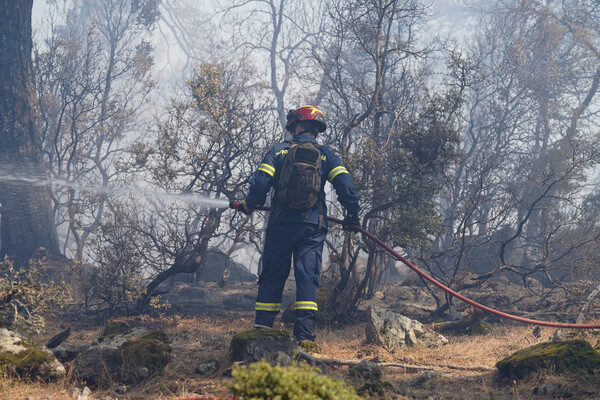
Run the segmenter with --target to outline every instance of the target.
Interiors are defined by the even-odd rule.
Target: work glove
[[[249,208],[247,205],[246,200],[243,200],[236,209],[239,212],[246,215],[250,215],[254,210]]]
[[[343,219],[342,224],[344,230],[347,230],[356,231],[359,226],[360,228],[360,223],[359,218],[357,214],[347,214],[345,218]]]

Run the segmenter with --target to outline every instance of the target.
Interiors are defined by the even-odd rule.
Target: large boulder
[[[518,351],[495,364],[502,375],[509,378],[516,378],[521,379],[534,372],[541,371],[556,374],[570,373],[575,374],[595,374],[600,367],[600,353],[591,346],[587,341],[581,340],[569,340],[565,341],[540,343],[531,347]]]
[[[290,361],[297,349],[297,345],[294,337],[287,331],[272,329],[256,329],[241,332],[234,335],[230,345],[230,353],[231,361],[236,362],[243,362],[247,364],[253,363],[264,359],[273,365],[278,364],[286,364]]]
[[[55,347],[51,349],[52,352],[59,361],[64,364],[68,363],[72,361],[80,354],[86,350],[90,347],[89,343],[83,344],[62,345]]]
[[[26,378],[37,379],[45,381],[53,380],[65,376],[66,372],[65,368],[45,346],[32,343],[24,339],[20,335],[5,328],[0,328],[0,371],[6,371],[20,377]]]
[[[380,307],[372,306],[369,310],[367,318],[366,335],[368,341],[390,348],[408,346],[423,345],[429,347],[434,347],[447,344],[448,340],[443,336],[426,327],[419,322],[397,313],[384,309]]]
[[[371,381],[380,381],[382,373],[381,368],[378,364],[368,360],[361,360],[357,365],[350,368],[348,373],[352,376]]]
[[[252,273],[241,264],[235,262],[222,251],[217,248],[212,248],[207,250],[196,271],[192,273],[180,273],[175,276],[174,281],[192,284],[200,281],[207,282],[222,283],[224,276],[227,275],[229,282],[256,282],[258,278],[257,275]]]
[[[162,373],[164,369],[170,360],[172,350],[167,335],[161,330],[150,331],[144,328],[137,328],[131,329],[126,323],[108,324],[98,338],[84,351],[77,356],[73,363],[73,372],[76,378],[81,380],[94,387],[99,387],[116,382],[127,384],[137,384],[154,375]]]

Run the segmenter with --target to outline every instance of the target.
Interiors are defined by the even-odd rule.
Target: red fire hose
[[[449,288],[428,275],[401,255],[395,251],[385,243],[364,229],[359,226],[352,228],[357,232],[359,232],[368,237],[394,257],[406,265],[424,279],[462,301],[482,310],[503,318],[529,324],[560,328],[583,329],[600,329],[600,325],[586,324],[580,324],[558,323],[525,318],[502,312],[491,308],[476,302],[468,298]],[[328,217],[328,220],[335,223],[341,224],[343,221],[333,217]],[[236,202],[230,202],[230,208],[236,209],[242,203]],[[269,207],[258,207],[257,210],[270,211]]]

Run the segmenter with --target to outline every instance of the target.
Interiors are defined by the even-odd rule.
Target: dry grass
[[[394,390],[388,390],[385,398],[410,399],[558,399],[562,398],[587,399],[597,392],[600,385],[599,377],[562,377],[540,374],[519,382],[513,382],[500,379],[495,372],[482,372],[452,369],[447,366],[475,367],[480,366],[493,368],[496,362],[518,350],[548,339],[555,330],[551,328],[543,328],[538,338],[533,336],[533,327],[503,322],[495,325],[493,333],[486,336],[447,336],[450,344],[436,348],[419,347],[388,350],[365,342],[365,322],[337,328],[317,329],[317,343],[324,349],[320,357],[355,360],[377,356],[384,361],[434,367],[440,371],[427,380],[416,384],[417,373],[410,373],[399,367],[384,367],[382,380],[392,383]],[[212,313],[180,309],[177,314],[160,318],[145,316],[120,319],[132,325],[164,329],[172,340],[174,359],[163,376],[155,378],[138,387],[128,389],[125,395],[117,395],[113,388],[93,392],[89,399],[169,399],[204,396],[228,397],[229,393],[226,386],[230,381],[225,372],[231,366],[228,357],[228,347],[233,334],[253,327],[253,311],[219,311],[211,306]],[[0,399],[70,399],[75,387],[81,388],[82,384],[69,379],[49,384],[19,381],[12,379],[0,379]],[[101,331],[102,325],[62,321],[62,325],[70,324],[74,332],[67,343],[88,343]],[[202,360],[217,359],[221,369],[213,376],[203,376],[196,372],[196,367]],[[323,369],[328,373],[359,387],[364,383],[349,376],[347,367]],[[47,339],[61,329],[59,321],[44,334]],[[276,328],[292,329],[278,321]],[[218,299],[211,298],[212,304],[218,303]]]
[[[29,382],[5,377],[0,379],[0,400],[35,399],[53,399],[57,400],[62,399],[71,399],[73,391],[69,390],[71,385],[64,381],[52,383],[34,382]]]

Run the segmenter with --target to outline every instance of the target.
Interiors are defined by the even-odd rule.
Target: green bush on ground
[[[0,263],[0,327],[4,327],[10,330],[31,333],[38,333],[45,325],[45,317],[56,313],[66,305],[69,298],[68,287],[64,282],[50,284],[42,282],[39,269],[43,264],[26,268],[17,268],[9,258],[5,257]]]
[[[239,396],[245,399],[297,400],[324,399],[349,400],[361,399],[356,394],[354,388],[347,386],[343,381],[319,374],[320,370],[304,364],[295,364],[286,367],[278,366],[271,366],[267,361],[261,361],[247,366],[240,366],[233,369],[232,374],[234,381],[229,387],[235,396]]]

